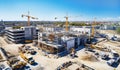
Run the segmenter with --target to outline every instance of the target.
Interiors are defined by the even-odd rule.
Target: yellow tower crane
[[[92,30],[91,37],[94,37],[95,31],[96,19],[97,18],[94,18],[94,22],[92,24]]]
[[[93,39],[95,35],[95,28],[96,22],[96,18],[95,16],[94,21],[92,24],[92,32],[90,38]],[[92,48],[96,48],[96,46],[91,43],[90,46]]]
[[[27,25],[30,26],[30,18],[33,19],[38,19],[38,18],[30,16],[30,12],[28,10],[28,15],[21,14],[23,15],[20,17],[27,17],[28,18],[28,22]]]
[[[72,18],[71,17],[70,15],[69,17],[67,13],[65,17],[62,17],[66,19],[65,29],[67,33],[68,31],[68,18]],[[55,17],[55,20],[59,18],[57,17]],[[74,16],[77,17],[79,16]]]

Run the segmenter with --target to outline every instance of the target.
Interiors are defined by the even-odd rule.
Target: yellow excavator
[[[25,66],[26,66],[27,63],[24,62],[19,60],[16,58],[12,58],[11,60],[10,58],[8,62],[7,60],[7,64],[11,66],[10,67],[14,70],[20,69],[21,68]]]
[[[19,53],[21,57],[21,58],[25,60],[27,62],[32,65],[32,64],[36,63],[35,62],[33,58],[30,54],[26,54],[21,52]]]

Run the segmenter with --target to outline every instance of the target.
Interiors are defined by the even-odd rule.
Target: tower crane
[[[30,26],[30,18],[33,19],[38,19],[38,18],[31,16],[30,17],[30,12],[28,10],[28,15],[26,15],[22,14],[21,17],[27,17],[28,18],[28,22],[27,25]]]
[[[96,16],[94,19],[94,22],[92,24],[92,32],[91,37],[94,37],[95,31],[96,20]]]
[[[72,16],[68,16],[68,15],[67,13],[65,17],[62,17],[66,19],[65,29],[67,33],[68,31],[68,18],[72,18]],[[57,17],[55,17],[55,20],[59,18]],[[79,16],[74,16],[77,17]]]
[[[94,39],[95,33],[95,29],[96,21],[96,17],[95,17],[93,22],[92,25],[92,32],[90,38],[93,39]],[[97,47],[93,44],[92,43],[91,41],[90,47],[92,48],[96,48]]]

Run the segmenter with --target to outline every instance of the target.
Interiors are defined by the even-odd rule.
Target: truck
[[[35,62],[32,56],[27,54],[25,54],[21,52],[20,53],[21,58],[25,60],[27,62],[32,65],[32,64],[36,63]]]

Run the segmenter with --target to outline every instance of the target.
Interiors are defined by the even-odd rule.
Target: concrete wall
[[[86,35],[90,35],[91,33],[91,29],[83,27],[84,28],[76,28],[72,27],[71,29],[70,27],[70,31],[77,32],[82,34],[89,33]]]
[[[38,32],[38,42],[42,41],[43,39],[42,40],[43,34],[40,32]]]
[[[67,43],[67,50],[68,50],[73,47],[75,47],[75,39],[70,39],[72,40],[68,40]]]
[[[80,44],[80,38],[78,36],[75,40],[76,44],[75,44],[77,48]]]
[[[25,39],[29,40],[30,38],[30,40],[33,39],[33,36],[36,35],[36,28],[34,27],[25,27]]]

